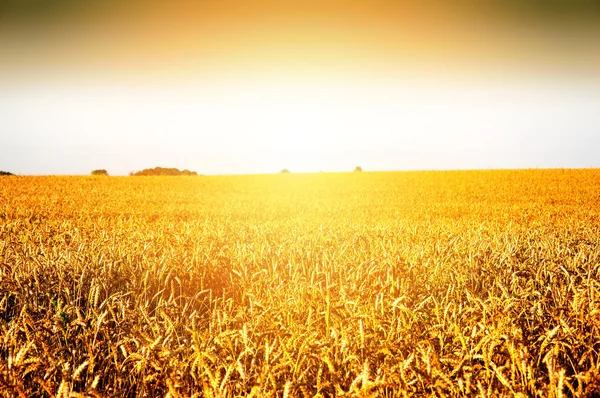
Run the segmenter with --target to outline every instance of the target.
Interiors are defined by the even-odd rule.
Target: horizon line
[[[287,175],[294,174],[298,175],[317,174],[343,174],[380,173],[408,173],[431,172],[472,172],[495,171],[531,171],[582,170],[600,170],[600,166],[591,166],[589,167],[534,167],[512,168],[508,167],[504,168],[467,168],[445,169],[404,169],[382,170],[367,170],[357,171],[353,170],[347,171],[328,171],[324,170],[318,171],[301,171],[295,172],[289,169],[287,173],[282,171],[265,173],[239,173],[207,174],[199,173],[196,175],[188,175],[170,176],[166,175],[160,176],[152,175],[138,176],[123,174],[110,174],[102,176],[94,176],[89,173],[87,174],[24,174],[12,173],[4,177],[93,177],[97,178],[114,177],[211,177],[244,176],[255,176],[278,175],[282,174]]]

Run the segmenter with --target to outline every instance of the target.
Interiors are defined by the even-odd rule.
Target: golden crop
[[[7,396],[118,396],[221,397],[230,396],[522,396],[592,396],[600,393],[600,170],[525,170],[510,171],[302,174],[214,177],[0,177],[0,394]]]

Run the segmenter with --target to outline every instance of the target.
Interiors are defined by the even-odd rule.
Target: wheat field
[[[506,396],[527,397],[598,396],[600,385],[600,169],[368,173],[337,173],[179,177],[0,177],[0,395],[10,397],[299,397]]]

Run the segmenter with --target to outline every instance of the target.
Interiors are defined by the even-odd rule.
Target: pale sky
[[[348,82],[291,84],[283,82],[178,83],[151,85],[49,83],[26,87],[5,85],[0,92],[0,146],[2,150],[0,169],[20,174],[87,174],[93,169],[104,168],[114,175],[156,166],[186,168],[205,174],[270,173],[286,168],[292,171],[351,171],[357,164],[368,170],[562,167],[600,167],[600,83],[586,81],[563,83],[542,80],[514,81],[450,81],[443,79],[412,78],[404,81],[352,83]]]
[[[595,19],[583,18],[595,9],[563,8],[554,16],[512,8],[481,9],[464,0],[458,9],[441,2],[338,1],[334,0],[278,2],[271,0],[186,1],[140,3],[132,0],[68,9],[76,3],[62,2],[63,8],[26,8],[18,2],[0,12],[0,169],[19,174],[88,174],[99,167],[116,176],[154,166],[185,168],[204,174],[278,173],[283,167],[293,171],[350,171],[359,165],[365,170],[465,169],[557,167],[600,167],[600,37]]]

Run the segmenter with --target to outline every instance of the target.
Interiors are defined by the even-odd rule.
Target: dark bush
[[[361,167],[359,166],[357,166],[354,170],[354,172],[361,172],[363,171]]]
[[[108,174],[107,170],[103,169],[99,169],[97,170],[93,170],[91,173],[91,175],[104,176],[108,176]]]
[[[1,171],[0,169],[0,176],[11,176],[15,174],[5,171]]]
[[[197,172],[185,169],[182,171],[176,168],[168,168],[156,167],[152,169],[145,169],[141,171],[133,172],[128,173],[131,176],[198,176]]]

